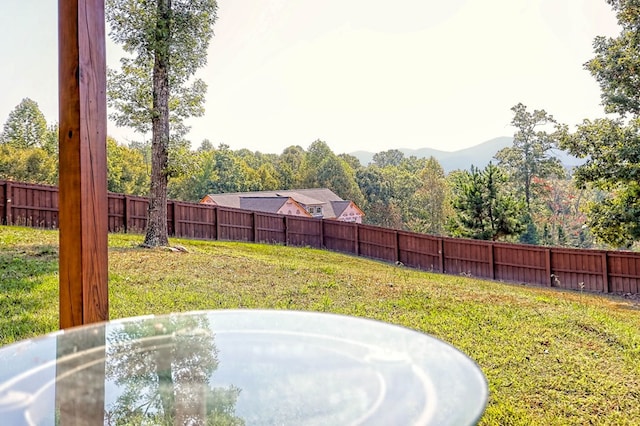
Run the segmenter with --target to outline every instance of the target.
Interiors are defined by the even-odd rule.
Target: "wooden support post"
[[[610,291],[610,284],[608,270],[608,257],[607,252],[603,252],[602,255],[602,270],[603,288],[603,292],[605,293],[609,293]]]
[[[545,253],[545,263],[546,269],[547,285],[552,288],[554,281],[554,277],[552,276],[551,257],[551,250],[546,248]]]
[[[6,181],[5,194],[5,225],[13,225],[12,210],[13,194],[12,185],[10,181]]]
[[[59,267],[60,327],[66,328],[108,319],[107,262],[107,239],[108,217],[106,159],[106,77],[104,0],[59,0],[59,196],[60,244]]]
[[[128,233],[129,229],[130,205],[130,200],[129,198],[126,194],[124,197],[124,208],[123,221],[124,233]]]
[[[215,238],[216,240],[220,240],[220,218],[219,207],[215,207],[214,219],[215,221]]]
[[[360,255],[360,238],[359,227],[357,223],[355,224],[354,235],[354,242],[355,246],[354,251],[355,255],[358,256]]]
[[[179,222],[177,216],[179,212],[179,206],[177,201],[169,201],[167,204],[167,211],[171,211],[172,214],[171,219],[171,226],[168,234],[175,237],[179,237],[183,236],[180,232],[179,234],[177,227]],[[192,229],[192,234],[195,233],[195,229]],[[193,238],[196,235],[192,235]],[[169,227],[169,223],[167,226]]]
[[[257,221],[257,214],[258,213],[254,212],[252,214],[252,228],[253,232],[252,239],[253,237],[253,242],[258,242],[258,231],[257,226],[258,228]]]
[[[284,217],[284,221],[285,241],[285,245],[288,246],[290,245],[289,234],[289,219],[287,215],[285,215]]]
[[[438,244],[439,246],[438,250],[439,260],[439,272],[444,273],[445,273],[445,266],[444,241],[442,237],[441,236],[438,240]]]
[[[495,272],[494,251],[494,247],[493,243],[489,243],[488,248],[489,267],[489,271],[490,277],[493,281],[495,278]]]

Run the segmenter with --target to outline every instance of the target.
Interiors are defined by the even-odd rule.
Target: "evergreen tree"
[[[525,209],[524,203],[518,200],[506,191],[505,186],[507,179],[498,167],[490,163],[483,171],[473,166],[470,171],[465,171],[456,175],[453,191],[453,207],[456,214],[448,224],[449,231],[455,236],[487,240],[496,240],[518,235],[523,231],[524,227],[522,219]]]

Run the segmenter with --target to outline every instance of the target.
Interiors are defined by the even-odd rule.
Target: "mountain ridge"
[[[458,169],[469,170],[472,165],[479,168],[483,168],[491,161],[495,161],[494,157],[497,152],[503,148],[513,146],[513,137],[500,136],[470,147],[454,151],[446,151],[430,148],[409,149],[407,148],[397,148],[407,157],[414,156],[418,158],[427,158],[433,155],[447,173]],[[576,158],[561,150],[554,150],[553,155],[559,159],[565,167],[571,168],[584,163],[584,160]],[[357,158],[364,167],[373,162],[373,157],[375,153],[361,150],[348,153]]]

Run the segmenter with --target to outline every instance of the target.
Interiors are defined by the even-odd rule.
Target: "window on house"
[[[317,213],[321,213],[322,211],[321,207],[317,207],[316,211]]]

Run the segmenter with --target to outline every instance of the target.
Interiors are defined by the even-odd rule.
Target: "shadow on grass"
[[[4,345],[20,339],[53,331],[58,325],[57,306],[51,300],[56,300],[55,296],[57,292],[58,251],[55,245],[36,245],[0,247],[0,345]]]

